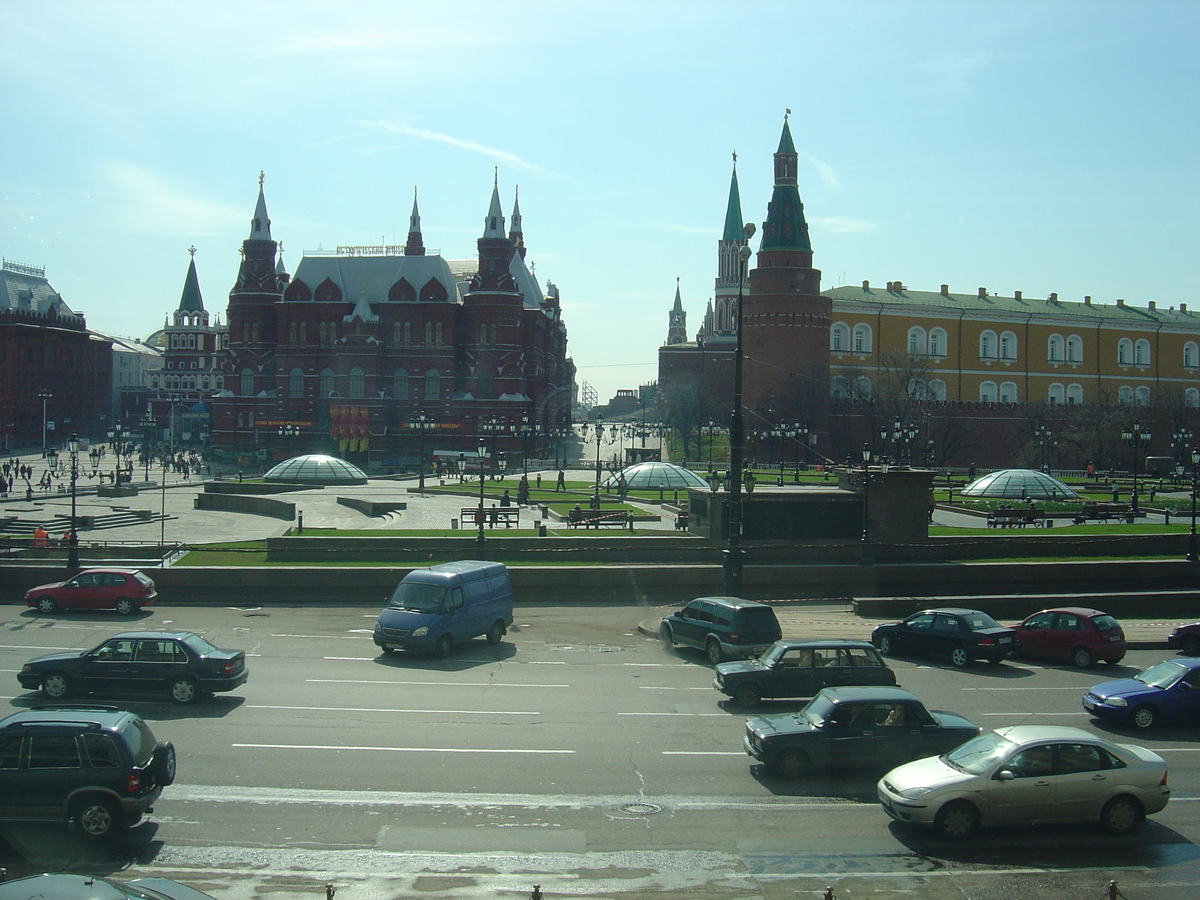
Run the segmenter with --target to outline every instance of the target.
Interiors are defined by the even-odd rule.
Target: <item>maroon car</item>
[[[1167,639],[1168,647],[1182,652],[1189,657],[1200,657],[1200,622],[1194,622],[1175,627]]]
[[[1113,617],[1096,609],[1069,607],[1044,610],[1030,616],[1015,626],[1019,656],[1068,661],[1081,668],[1087,668],[1098,660],[1115,665],[1126,656],[1127,645],[1123,630]]]
[[[157,597],[154,582],[139,570],[127,568],[108,567],[85,570],[65,581],[37,586],[26,592],[26,604],[44,614],[60,609],[112,609],[122,615],[129,615],[139,608],[153,603]]]

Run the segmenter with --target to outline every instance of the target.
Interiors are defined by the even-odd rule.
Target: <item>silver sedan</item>
[[[945,755],[909,763],[892,770],[879,781],[876,791],[885,811],[898,822],[932,827],[944,840],[961,840],[973,836],[982,826],[1085,821],[1099,822],[1110,834],[1127,834],[1146,816],[1164,809],[1170,797],[1165,760],[1150,750],[1130,744],[1114,744],[1076,728],[1053,726],[1013,726],[982,734]]]

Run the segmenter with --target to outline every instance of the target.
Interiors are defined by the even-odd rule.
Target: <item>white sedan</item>
[[[1095,821],[1112,834],[1127,834],[1147,815],[1163,810],[1169,799],[1166,762],[1157,754],[1136,745],[1111,743],[1080,729],[1055,726],[1011,726],[980,735],[943,756],[915,761],[892,770],[878,782],[877,791],[884,810],[898,822],[932,827],[939,836],[948,840],[964,840],[986,826],[1060,822]]]

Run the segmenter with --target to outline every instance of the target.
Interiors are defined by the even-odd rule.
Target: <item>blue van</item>
[[[455,644],[486,634],[488,644],[498,644],[513,621],[513,600],[510,580],[506,567],[502,563],[472,560],[462,560],[414,570],[405,576],[379,615],[373,636],[374,641],[386,654],[398,649],[433,652],[439,659],[448,656]]]

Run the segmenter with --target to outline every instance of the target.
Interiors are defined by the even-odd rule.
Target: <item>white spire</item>
[[[493,192],[488,213],[485,223],[484,238],[505,238],[505,222],[498,191],[498,166],[495,170]]]
[[[263,183],[266,175],[260,171],[259,182],[260,187],[249,239],[271,241],[270,226],[270,220],[268,216],[263,188]]]
[[[414,185],[414,199],[410,218],[409,233],[421,232],[420,218],[417,201],[417,187]]]

